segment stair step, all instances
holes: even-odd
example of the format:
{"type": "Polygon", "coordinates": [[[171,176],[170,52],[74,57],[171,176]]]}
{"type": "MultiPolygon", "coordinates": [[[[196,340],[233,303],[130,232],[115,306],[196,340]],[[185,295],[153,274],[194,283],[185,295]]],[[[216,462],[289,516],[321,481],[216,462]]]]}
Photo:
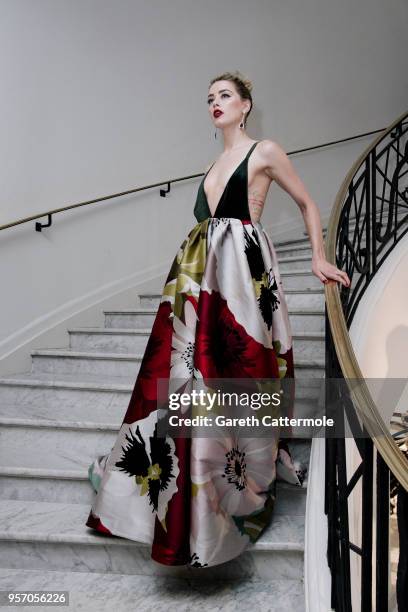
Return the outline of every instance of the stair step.
{"type": "Polygon", "coordinates": [[[24,417],[34,417],[52,419],[65,419],[68,413],[71,420],[90,420],[83,416],[89,414],[94,422],[112,422],[116,423],[119,415],[123,416],[127,408],[135,381],[121,378],[106,377],[102,380],[100,376],[81,374],[80,378],[77,374],[70,374],[58,375],[47,373],[35,374],[31,372],[10,375],[6,378],[0,378],[0,410],[3,415],[11,417],[17,415],[24,417]]]}
{"type": "MultiPolygon", "coordinates": [[[[68,503],[92,504],[95,493],[89,480],[87,470],[63,470],[44,468],[1,466],[0,471],[0,498],[4,500],[9,499],[15,500],[42,501],[68,503]]],[[[275,514],[300,515],[305,513],[307,482],[304,482],[302,487],[296,487],[282,481],[277,481],[277,498],[274,510],[275,514]]]]}
{"type": "MultiPolygon", "coordinates": [[[[37,570],[59,570],[147,575],[191,576],[192,568],[180,566],[170,568],[150,561],[150,546],[120,537],[106,536],[84,526],[90,511],[89,505],[45,502],[32,502],[24,500],[1,500],[0,505],[0,568],[32,569],[34,559],[37,570]]],[[[241,577],[284,579],[300,579],[303,575],[304,529],[304,516],[275,515],[260,539],[236,559],[213,568],[200,568],[200,573],[210,578],[241,577]]]]}
{"type": "MultiPolygon", "coordinates": [[[[105,327],[111,329],[145,329],[152,326],[157,312],[155,308],[135,308],[128,309],[105,311],[105,327]]],[[[288,309],[291,328],[293,333],[300,331],[323,331],[324,327],[324,316],[325,312],[323,307],[315,308],[293,307],[288,309]],[[307,317],[311,317],[310,321],[307,317]]]]}
{"type": "Polygon", "coordinates": [[[32,359],[32,370],[34,373],[39,372],[46,372],[58,374],[67,372],[80,375],[81,372],[100,375],[102,377],[107,375],[111,376],[132,377],[136,378],[143,357],[142,353],[119,353],[75,351],[68,349],[39,349],[31,351],[32,359]]]}
{"type": "Polygon", "coordinates": [[[21,467],[27,466],[44,469],[51,465],[54,469],[69,470],[81,468],[86,470],[96,456],[103,454],[111,450],[117,436],[118,427],[114,430],[101,430],[97,427],[84,429],[74,423],[71,428],[62,427],[57,424],[51,427],[45,427],[39,422],[34,419],[30,422],[15,424],[4,424],[0,421],[0,436],[1,440],[0,453],[0,466],[21,467]]]}
{"type": "MultiPolygon", "coordinates": [[[[205,610],[225,609],[232,606],[250,610],[259,602],[260,609],[277,610],[290,605],[294,611],[304,611],[303,575],[304,524],[307,479],[300,488],[278,480],[276,504],[271,524],[258,542],[233,561],[212,568],[166,567],[151,561],[149,545],[119,537],[106,536],[84,526],[95,494],[88,477],[88,467],[97,456],[110,452],[127,408],[161,298],[160,291],[139,295],[139,308],[104,311],[105,327],[69,328],[69,348],[40,348],[32,351],[32,371],[0,377],[0,581],[0,588],[71,590],[71,605],[92,610],[128,610],[130,606],[150,610],[164,604],[169,611],[189,610],[198,605],[205,610]],[[191,587],[196,576],[198,586],[191,587]]],[[[284,292],[289,311],[294,349],[296,381],[294,416],[312,415],[324,376],[325,285],[311,272],[311,246],[307,233],[305,238],[274,242],[284,292]]],[[[293,457],[309,465],[310,440],[288,440],[293,457]]]]}
{"type": "Polygon", "coordinates": [[[324,363],[325,357],[325,331],[312,331],[310,332],[304,332],[294,333],[292,338],[293,340],[293,345],[294,359],[297,360],[301,357],[306,360],[318,359],[319,361],[324,363]]]}
{"type": "Polygon", "coordinates": [[[129,353],[145,350],[151,331],[151,327],[137,329],[135,328],[73,328],[68,330],[70,338],[70,349],[76,351],[87,351],[98,352],[103,351],[129,353]]]}
{"type": "MultiPolygon", "coordinates": [[[[53,388],[82,389],[88,391],[100,391],[124,393],[128,393],[133,387],[134,380],[127,376],[108,376],[103,379],[97,374],[93,373],[81,373],[80,379],[77,374],[70,374],[66,373],[60,376],[56,377],[54,373],[48,373],[44,372],[39,375],[31,372],[26,372],[11,374],[0,378],[0,391],[3,386],[11,385],[16,386],[39,386],[53,388]]],[[[0,403],[4,399],[0,394],[0,403]]]]}
{"type": "MultiPolygon", "coordinates": [[[[111,424],[99,423],[51,420],[34,418],[5,417],[0,416],[0,466],[15,468],[29,467],[43,470],[50,466],[50,460],[52,456],[52,468],[62,470],[87,469],[96,456],[109,452],[114,444],[123,419],[111,424]]],[[[298,451],[303,448],[308,452],[308,442],[300,439],[296,441],[298,451]]],[[[303,416],[307,414],[307,410],[295,410],[296,416],[303,416]]],[[[309,407],[313,410],[312,402],[309,407]]]]}
{"type": "MultiPolygon", "coordinates": [[[[107,376],[121,376],[135,379],[139,371],[143,356],[142,352],[138,354],[128,353],[103,353],[80,351],[73,351],[69,349],[43,349],[32,351],[33,373],[53,373],[57,375],[67,373],[71,374],[92,373],[98,374],[102,377],[107,376]]],[[[311,311],[310,313],[298,313],[299,317],[305,319],[294,326],[320,331],[324,326],[324,319],[321,313],[311,311]]],[[[295,364],[295,370],[307,368],[312,369],[322,367],[322,357],[311,355],[305,359],[298,355],[295,364]]]]}
{"type": "MultiPolygon", "coordinates": [[[[33,389],[33,395],[37,396],[37,401],[29,401],[25,379],[10,379],[10,396],[9,401],[0,401],[0,422],[6,425],[28,425],[33,421],[39,426],[50,427],[57,426],[69,429],[72,423],[76,423],[81,429],[99,429],[107,431],[115,431],[120,427],[131,397],[131,385],[126,395],[120,394],[118,400],[114,402],[108,397],[104,398],[95,391],[93,395],[101,401],[82,401],[80,395],[74,387],[72,390],[66,389],[64,396],[59,395],[57,400],[49,387],[44,388],[52,392],[38,394],[35,384],[40,388],[43,382],[42,378],[29,378],[28,380],[33,389]],[[16,401],[16,395],[20,395],[21,401],[16,401]],[[71,401],[71,395],[75,397],[75,401],[71,401]],[[13,382],[17,382],[17,386],[12,386],[13,382]],[[21,388],[18,383],[22,383],[21,388]]],[[[299,416],[311,414],[315,410],[316,402],[323,380],[304,377],[296,379],[296,391],[294,409],[299,416]]],[[[54,385],[67,385],[65,381],[56,380],[54,385]]]]}
{"type": "Polygon", "coordinates": [[[308,241],[304,244],[292,245],[286,245],[280,246],[275,248],[275,251],[278,257],[278,263],[280,262],[281,256],[285,256],[288,254],[295,256],[298,255],[312,254],[312,250],[310,240],[306,240],[308,241]]]}
{"type": "Polygon", "coordinates": [[[302,580],[278,580],[272,579],[266,582],[254,580],[224,580],[222,584],[218,581],[214,583],[202,580],[200,572],[186,580],[174,577],[154,576],[132,576],[121,574],[52,571],[36,570],[0,569],[0,590],[16,590],[16,584],[19,591],[69,591],[69,606],[71,610],[86,610],[90,612],[128,612],[135,609],[144,612],[163,609],[169,612],[188,612],[195,610],[212,612],[235,609],[241,612],[251,612],[255,609],[275,612],[288,608],[293,612],[304,612],[304,589],[302,580]]]}
{"type": "MultiPolygon", "coordinates": [[[[69,330],[70,336],[70,350],[74,351],[99,352],[106,351],[110,353],[120,352],[121,353],[132,353],[145,350],[151,332],[151,328],[140,329],[128,328],[85,328],[83,329],[77,328],[73,330],[69,330]]],[[[324,332],[301,332],[293,333],[293,339],[297,354],[304,356],[310,356],[317,353],[320,357],[324,355],[324,332]]],[[[318,309],[321,304],[317,304],[318,309]]]]}
{"type": "MultiPolygon", "coordinates": [[[[116,422],[118,415],[123,416],[127,408],[135,382],[135,378],[104,376],[102,380],[100,375],[90,374],[57,374],[46,372],[37,373],[27,372],[11,375],[0,379],[0,404],[2,415],[11,417],[17,414],[28,417],[37,416],[41,418],[57,418],[64,419],[68,413],[71,420],[91,420],[83,415],[92,415],[92,420],[96,422],[116,422]]],[[[300,401],[307,400],[315,401],[318,396],[324,375],[323,368],[323,359],[319,363],[319,368],[315,369],[319,376],[315,378],[308,377],[307,367],[310,360],[302,361],[298,359],[301,370],[297,372],[296,385],[296,399],[300,401]]]]}
{"type": "MultiPolygon", "coordinates": [[[[310,241],[309,237],[297,237],[299,238],[294,238],[282,240],[273,240],[273,243],[276,251],[280,249],[282,247],[296,247],[299,245],[308,245],[310,248],[310,241]]],[[[323,234],[326,232],[325,228],[323,228],[323,234]]]]}
{"type": "MultiPolygon", "coordinates": [[[[315,276],[311,270],[311,266],[307,267],[303,265],[300,269],[292,270],[280,270],[282,285],[285,295],[291,293],[296,294],[300,292],[313,290],[312,291],[320,290],[324,292],[324,284],[315,276]]],[[[152,293],[141,294],[147,298],[151,296],[161,296],[162,286],[152,293]]],[[[143,304],[141,302],[141,310],[151,310],[149,301],[145,300],[143,304]]],[[[110,323],[105,322],[105,327],[111,327],[110,323]]],[[[109,312],[118,312],[116,311],[105,311],[105,318],[109,312]]],[[[158,306],[155,300],[154,306],[158,306]]],[[[140,325],[139,328],[144,326],[140,325]]],[[[118,327],[122,327],[120,324],[118,327]]]]}
{"type": "Polygon", "coordinates": [[[309,265],[311,269],[312,256],[310,252],[306,254],[298,255],[289,255],[280,257],[278,261],[279,269],[280,273],[293,271],[293,270],[305,268],[304,267],[309,265]]]}
{"type": "MultiPolygon", "coordinates": [[[[321,288],[306,289],[289,289],[285,290],[285,298],[289,309],[293,307],[298,308],[302,307],[307,308],[313,307],[318,308],[324,308],[325,300],[325,295],[323,286],[321,283],[321,288]]],[[[162,295],[161,293],[147,293],[145,294],[140,294],[140,307],[144,309],[158,309],[162,295]]],[[[76,328],[68,330],[71,333],[86,333],[86,328],[76,328]]],[[[135,332],[140,330],[134,329],[135,332]]]]}
{"type": "Polygon", "coordinates": [[[306,289],[323,288],[323,283],[312,273],[310,268],[301,269],[290,271],[284,271],[280,272],[281,279],[284,292],[290,289],[306,289]]]}
{"type": "MultiPolygon", "coordinates": [[[[322,228],[322,234],[324,239],[327,233],[327,228],[328,227],[324,226],[322,228]]],[[[302,235],[308,236],[308,232],[305,228],[302,233],[304,234],[302,235]]],[[[308,237],[309,243],[310,241],[308,237]]]]}
{"type": "Polygon", "coordinates": [[[295,308],[293,307],[288,309],[291,329],[293,335],[298,333],[311,332],[323,332],[325,328],[325,312],[324,308],[295,308]]]}

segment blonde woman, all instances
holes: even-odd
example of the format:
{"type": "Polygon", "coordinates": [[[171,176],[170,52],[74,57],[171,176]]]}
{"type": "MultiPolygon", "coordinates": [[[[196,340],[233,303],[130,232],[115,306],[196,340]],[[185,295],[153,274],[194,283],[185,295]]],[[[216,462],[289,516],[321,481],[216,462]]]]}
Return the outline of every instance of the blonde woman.
{"type": "Polygon", "coordinates": [[[270,139],[255,141],[246,133],[246,123],[252,107],[251,83],[238,73],[225,73],[211,80],[208,92],[208,111],[214,126],[222,132],[224,151],[207,171],[198,188],[194,211],[197,222],[179,248],[171,267],[126,414],[111,453],[95,459],[89,470],[89,477],[97,493],[86,524],[99,532],[148,543],[154,561],[168,565],[190,565],[198,568],[214,566],[233,559],[258,539],[272,519],[278,477],[300,487],[305,474],[305,467],[292,460],[287,444],[275,434],[266,437],[242,435],[239,427],[225,429],[219,424],[212,427],[211,436],[161,436],[158,431],[157,383],[159,379],[169,380],[169,388],[191,389],[212,379],[264,379],[274,382],[294,378],[292,339],[287,307],[274,246],[260,223],[265,198],[273,180],[291,195],[301,209],[312,246],[312,272],[324,283],[331,281],[349,285],[348,275],[326,261],[319,212],[282,148],[270,139]]]}

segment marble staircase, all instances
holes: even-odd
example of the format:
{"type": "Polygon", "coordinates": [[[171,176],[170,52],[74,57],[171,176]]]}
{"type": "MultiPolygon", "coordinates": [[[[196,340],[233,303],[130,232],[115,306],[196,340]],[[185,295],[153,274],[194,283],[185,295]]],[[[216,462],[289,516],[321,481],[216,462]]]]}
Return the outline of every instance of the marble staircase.
{"type": "MultiPolygon", "coordinates": [[[[45,348],[32,350],[32,371],[3,376],[0,382],[0,589],[40,589],[71,590],[71,610],[162,610],[193,610],[196,605],[205,610],[252,610],[255,606],[262,610],[274,611],[288,607],[295,612],[304,611],[304,521],[307,486],[297,487],[279,481],[274,519],[259,541],[238,558],[222,566],[197,570],[190,568],[168,568],[151,561],[148,546],[121,538],[103,536],[84,526],[94,494],[87,476],[88,466],[97,455],[108,452],[112,446],[126,410],[160,298],[160,294],[142,294],[136,307],[130,310],[105,311],[105,327],[68,328],[69,348],[45,348]]],[[[318,381],[324,374],[324,287],[311,272],[311,252],[308,237],[275,244],[293,332],[296,377],[305,382],[297,392],[300,411],[316,405],[318,381]]],[[[290,441],[292,455],[309,465],[310,439],[290,441]]]]}

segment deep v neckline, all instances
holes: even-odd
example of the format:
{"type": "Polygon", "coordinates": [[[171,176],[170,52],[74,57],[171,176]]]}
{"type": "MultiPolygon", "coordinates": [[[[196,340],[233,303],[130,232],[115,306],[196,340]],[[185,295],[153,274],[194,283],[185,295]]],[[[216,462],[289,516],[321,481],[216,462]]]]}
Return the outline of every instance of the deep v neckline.
{"type": "MultiPolygon", "coordinates": [[[[202,187],[206,204],[211,218],[215,218],[216,215],[225,194],[227,188],[230,182],[241,166],[246,162],[248,157],[252,150],[259,141],[255,141],[251,146],[247,152],[245,156],[232,173],[229,178],[223,190],[218,202],[213,215],[211,215],[211,211],[209,205],[207,195],[205,191],[205,185],[204,187],[205,180],[208,174],[212,168],[216,163],[217,160],[213,163],[205,174],[202,181],[202,187]]],[[[245,195],[248,197],[248,194],[245,195]]],[[[248,183],[247,188],[248,190],[248,183]]]]}

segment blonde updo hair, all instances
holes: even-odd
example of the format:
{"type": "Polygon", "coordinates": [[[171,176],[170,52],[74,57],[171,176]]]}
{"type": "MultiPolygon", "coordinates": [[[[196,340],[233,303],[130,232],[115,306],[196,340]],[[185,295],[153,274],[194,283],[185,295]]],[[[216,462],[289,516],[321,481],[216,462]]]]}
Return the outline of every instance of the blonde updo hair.
{"type": "Polygon", "coordinates": [[[224,80],[229,81],[234,83],[238,93],[242,99],[248,99],[251,104],[249,111],[245,115],[245,119],[244,124],[246,127],[247,120],[252,108],[253,103],[251,93],[252,88],[252,84],[250,80],[246,78],[243,74],[238,71],[233,72],[226,72],[214,78],[210,82],[209,87],[214,83],[218,81],[224,80]]]}

